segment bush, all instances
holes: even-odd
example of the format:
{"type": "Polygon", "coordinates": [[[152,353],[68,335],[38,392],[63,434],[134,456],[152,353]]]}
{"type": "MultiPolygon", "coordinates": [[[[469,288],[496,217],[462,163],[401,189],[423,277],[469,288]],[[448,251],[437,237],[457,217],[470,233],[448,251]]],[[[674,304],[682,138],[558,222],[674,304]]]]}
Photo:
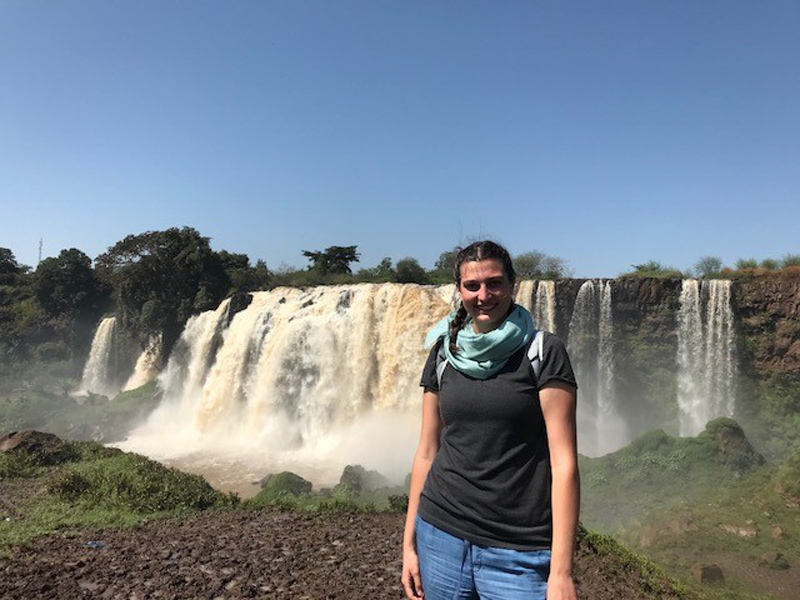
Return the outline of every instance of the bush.
{"type": "Polygon", "coordinates": [[[633,271],[626,273],[620,274],[620,277],[645,277],[668,278],[680,278],[684,276],[681,271],[673,267],[665,266],[658,262],[652,260],[645,263],[632,265],[633,271]]]}
{"type": "Polygon", "coordinates": [[[786,268],[796,266],[800,266],[800,255],[796,254],[786,254],[781,261],[781,268],[786,268]]]}
{"type": "Polygon", "coordinates": [[[203,510],[211,507],[237,504],[238,498],[234,496],[226,496],[216,491],[200,476],[185,473],[166,467],[141,455],[121,453],[115,456],[80,463],[68,468],[49,484],[48,491],[64,501],[75,504],[79,503],[139,513],[191,510],[203,510]]]}
{"type": "Polygon", "coordinates": [[[427,279],[425,270],[420,265],[415,258],[406,257],[398,261],[395,267],[396,279],[397,283],[414,283],[421,284],[426,283],[427,279]]]}
{"type": "Polygon", "coordinates": [[[756,259],[739,259],[735,265],[737,270],[754,269],[758,268],[758,263],[756,259]]]}
{"type": "Polygon", "coordinates": [[[774,259],[769,258],[761,261],[760,266],[762,269],[773,270],[778,269],[780,265],[779,265],[778,261],[774,259]]]}

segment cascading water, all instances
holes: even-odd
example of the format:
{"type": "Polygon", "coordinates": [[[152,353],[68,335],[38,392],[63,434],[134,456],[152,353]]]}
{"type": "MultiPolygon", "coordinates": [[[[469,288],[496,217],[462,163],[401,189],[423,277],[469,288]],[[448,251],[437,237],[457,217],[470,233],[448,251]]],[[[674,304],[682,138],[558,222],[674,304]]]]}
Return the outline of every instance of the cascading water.
{"type": "Polygon", "coordinates": [[[580,451],[584,454],[594,456],[603,454],[616,449],[628,441],[625,423],[618,411],[613,385],[613,322],[611,308],[611,281],[590,281],[583,282],[578,292],[569,326],[568,344],[570,355],[579,385],[578,420],[580,451]]]}
{"type": "Polygon", "coordinates": [[[112,371],[111,361],[114,344],[114,338],[116,323],[115,317],[106,317],[101,320],[94,335],[88,359],[84,369],[80,386],[76,394],[95,393],[111,397],[119,391],[119,387],[115,381],[115,375],[112,371]]]}
{"type": "Polygon", "coordinates": [[[533,312],[533,293],[535,281],[531,280],[524,280],[519,282],[514,300],[516,304],[522,306],[530,312],[533,312]]]}
{"type": "Polygon", "coordinates": [[[151,337],[147,345],[138,358],[135,364],[133,373],[128,379],[123,388],[123,391],[133,390],[151,381],[157,377],[161,357],[163,338],[160,334],[151,337]]]}
{"type": "Polygon", "coordinates": [[[536,299],[535,306],[533,311],[534,323],[536,327],[552,333],[556,333],[555,315],[555,281],[539,281],[536,291],[536,299]]]}
{"type": "Polygon", "coordinates": [[[413,438],[418,435],[419,379],[427,352],[421,345],[426,333],[449,309],[452,286],[437,288],[394,284],[315,287],[307,290],[283,288],[255,293],[249,306],[229,319],[227,305],[190,319],[159,380],[165,395],[161,407],[121,446],[161,458],[214,450],[249,454],[258,460],[260,470],[271,464],[286,468],[302,463],[306,474],[310,463],[320,470],[310,476],[324,479],[343,466],[338,460],[358,460],[403,475],[411,458],[397,449],[413,450],[413,438]]]}
{"type": "Polygon", "coordinates": [[[692,279],[687,279],[682,282],[678,320],[678,401],[680,434],[686,436],[695,435],[702,431],[708,421],[719,416],[733,416],[735,409],[736,382],[737,376],[733,319],[730,303],[730,280],[707,280],[702,282],[692,279]]]}

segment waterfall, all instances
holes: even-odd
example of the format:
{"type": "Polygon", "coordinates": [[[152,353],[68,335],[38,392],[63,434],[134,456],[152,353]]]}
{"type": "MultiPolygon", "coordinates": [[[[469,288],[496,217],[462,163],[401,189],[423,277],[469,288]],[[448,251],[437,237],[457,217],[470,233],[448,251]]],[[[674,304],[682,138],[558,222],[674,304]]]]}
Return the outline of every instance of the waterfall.
{"type": "Polygon", "coordinates": [[[101,320],[94,335],[88,359],[84,369],[80,386],[76,394],[84,394],[88,392],[105,395],[110,397],[116,394],[120,389],[115,382],[115,375],[112,364],[116,321],[115,317],[106,317],[101,320]]]}
{"type": "Polygon", "coordinates": [[[133,373],[129,378],[123,387],[123,391],[133,390],[149,382],[157,377],[161,356],[163,340],[163,336],[159,334],[151,337],[145,348],[139,356],[135,364],[133,373]]]}
{"type": "Polygon", "coordinates": [[[298,289],[283,288],[253,293],[252,303],[229,319],[227,304],[189,320],[159,380],[165,398],[146,423],[134,431],[123,447],[162,457],[219,448],[236,449],[257,455],[263,464],[266,455],[311,453],[316,462],[335,459],[343,445],[359,444],[373,459],[380,452],[400,461],[406,470],[409,458],[384,445],[391,445],[398,435],[417,435],[421,391],[418,383],[427,352],[421,343],[430,327],[449,311],[454,286],[429,287],[410,284],[362,284],[298,289]],[[412,420],[417,422],[415,427],[405,427],[412,420]]]}
{"type": "Polygon", "coordinates": [[[737,375],[733,321],[730,303],[730,280],[707,280],[702,282],[692,279],[687,279],[682,282],[678,320],[678,401],[680,434],[686,436],[695,435],[702,431],[709,420],[721,416],[732,416],[735,411],[735,400],[737,375]]]}
{"type": "Polygon", "coordinates": [[[515,303],[523,307],[530,312],[533,312],[532,306],[533,300],[534,280],[523,280],[518,283],[517,291],[514,299],[515,303]]]}
{"type": "Polygon", "coordinates": [[[610,281],[589,281],[583,283],[577,294],[569,327],[568,346],[579,387],[578,420],[580,451],[587,455],[600,455],[615,450],[628,441],[627,428],[617,406],[614,388],[612,289],[610,281]]]}
{"type": "Polygon", "coordinates": [[[536,299],[535,306],[533,311],[534,323],[536,327],[552,333],[556,333],[555,315],[555,281],[539,281],[536,292],[536,299]]]}

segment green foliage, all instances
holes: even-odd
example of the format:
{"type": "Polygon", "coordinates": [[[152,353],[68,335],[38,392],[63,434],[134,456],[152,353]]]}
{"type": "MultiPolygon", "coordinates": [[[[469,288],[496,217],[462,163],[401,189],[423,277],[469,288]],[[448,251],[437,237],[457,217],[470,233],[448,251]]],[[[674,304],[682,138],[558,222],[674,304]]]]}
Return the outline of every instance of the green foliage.
{"type": "Polygon", "coordinates": [[[337,489],[341,489],[354,493],[360,493],[366,491],[372,491],[390,486],[389,482],[383,475],[376,471],[372,470],[366,470],[362,465],[347,465],[343,470],[337,489]]]}
{"type": "Polygon", "coordinates": [[[665,266],[656,261],[652,260],[645,263],[632,265],[634,270],[630,272],[621,274],[620,277],[645,277],[668,278],[681,278],[683,275],[680,270],[673,267],[665,266]]]}
{"type": "Polygon", "coordinates": [[[71,396],[31,390],[12,400],[0,403],[0,433],[30,429],[52,432],[63,438],[81,439],[96,438],[111,441],[123,439],[127,433],[157,406],[161,396],[155,380],[139,388],[121,393],[112,401],[96,396],[80,404],[71,396]]]}
{"type": "Polygon", "coordinates": [[[749,259],[740,259],[737,261],[735,266],[737,270],[755,269],[758,268],[758,260],[751,258],[749,259]]]}
{"type": "Polygon", "coordinates": [[[392,282],[396,281],[396,273],[390,257],[384,257],[376,267],[360,269],[355,275],[354,280],[359,282],[372,283],[379,283],[392,282]]]}
{"type": "Polygon", "coordinates": [[[435,284],[446,284],[454,282],[454,269],[455,259],[458,252],[458,247],[448,251],[442,252],[434,265],[434,269],[427,273],[428,281],[435,284]]]}
{"type": "Polygon", "coordinates": [[[780,265],[778,261],[774,259],[768,258],[763,260],[762,260],[759,266],[763,269],[772,270],[778,269],[780,265]]]}
{"type": "Polygon", "coordinates": [[[280,473],[270,475],[263,481],[261,490],[256,497],[255,503],[264,503],[282,496],[290,495],[297,496],[310,494],[312,489],[312,483],[297,475],[289,471],[285,471],[280,473]]]}
{"type": "Polygon", "coordinates": [[[219,258],[231,284],[229,295],[267,289],[272,281],[272,274],[263,260],[258,260],[254,267],[250,265],[248,256],[244,254],[230,253],[222,249],[218,254],[219,258]]]}
{"type": "Polygon", "coordinates": [[[550,256],[542,252],[536,250],[518,255],[513,258],[513,265],[518,280],[529,279],[560,279],[569,276],[569,271],[566,266],[566,262],[561,258],[550,256]]]}
{"type": "Polygon", "coordinates": [[[642,600],[649,599],[656,600],[664,598],[687,599],[696,597],[685,585],[670,577],[657,565],[651,560],[628,549],[609,536],[588,530],[580,523],[578,529],[578,543],[584,553],[601,556],[611,563],[606,565],[610,572],[606,574],[612,577],[614,573],[624,574],[633,572],[640,575],[642,582],[642,600]]]}
{"type": "Polygon", "coordinates": [[[769,459],[785,459],[793,449],[800,446],[800,375],[791,373],[773,374],[763,379],[752,381],[745,381],[749,403],[755,410],[751,418],[754,440],[769,459]]]}
{"type": "Polygon", "coordinates": [[[784,268],[800,266],[800,254],[787,254],[782,258],[781,263],[781,268],[784,268]]]}
{"type": "Polygon", "coordinates": [[[706,256],[699,259],[694,268],[695,275],[699,278],[716,278],[723,269],[723,264],[720,258],[712,256],[706,256]]]}
{"type": "Polygon", "coordinates": [[[97,269],[106,280],[112,283],[117,293],[118,303],[117,314],[124,328],[134,333],[138,339],[149,339],[153,334],[163,333],[165,351],[168,352],[188,318],[195,313],[216,308],[231,286],[223,261],[209,246],[209,240],[192,228],[183,227],[128,236],[96,258],[97,269]]]}
{"type": "Polygon", "coordinates": [[[390,511],[402,513],[406,513],[408,509],[408,505],[409,499],[407,494],[398,494],[394,495],[389,495],[388,499],[390,511]]]}
{"type": "Polygon", "coordinates": [[[68,467],[49,484],[48,491],[64,502],[137,513],[154,513],[168,511],[202,510],[213,507],[231,506],[236,502],[235,497],[225,496],[214,490],[202,477],[178,471],[136,454],[119,453],[115,456],[86,461],[68,467]]]}
{"type": "Polygon", "coordinates": [[[357,251],[357,245],[351,246],[331,246],[322,251],[302,251],[302,254],[308,258],[311,262],[311,268],[317,271],[322,275],[342,273],[351,274],[350,263],[359,261],[359,254],[357,251]]]}
{"type": "MultiPolygon", "coordinates": [[[[132,527],[154,516],[183,514],[189,511],[234,507],[239,504],[239,497],[216,492],[199,476],[180,472],[135,454],[128,454],[90,442],[65,442],[53,463],[35,465],[35,458],[20,456],[16,457],[27,462],[26,471],[10,474],[7,485],[13,486],[19,477],[36,477],[39,483],[37,492],[17,505],[0,505],[0,510],[12,509],[0,532],[0,553],[7,553],[10,546],[24,543],[38,536],[64,530],[106,527],[132,527]]],[[[0,453],[0,472],[8,465],[7,453],[0,453]]]]}
{"type": "Polygon", "coordinates": [[[778,469],[774,478],[775,486],[775,490],[785,499],[794,505],[800,505],[800,446],[794,452],[778,469]]]}
{"type": "Polygon", "coordinates": [[[398,261],[395,268],[396,274],[396,281],[400,283],[412,283],[423,284],[427,282],[426,272],[414,258],[408,257],[398,261]]]}

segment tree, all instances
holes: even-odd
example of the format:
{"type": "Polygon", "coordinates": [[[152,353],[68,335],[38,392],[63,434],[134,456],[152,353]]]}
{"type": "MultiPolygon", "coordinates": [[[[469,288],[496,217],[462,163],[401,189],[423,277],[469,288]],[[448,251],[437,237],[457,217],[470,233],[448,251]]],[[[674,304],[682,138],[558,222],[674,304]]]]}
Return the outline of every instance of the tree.
{"type": "Polygon", "coordinates": [[[458,247],[451,250],[442,252],[434,265],[434,268],[427,275],[428,282],[441,284],[453,282],[455,260],[458,252],[458,247]]]}
{"type": "Polygon", "coordinates": [[[620,277],[657,277],[661,278],[672,277],[682,277],[682,273],[675,268],[663,265],[657,261],[652,260],[645,263],[631,265],[634,270],[633,272],[621,274],[620,277]]]}
{"type": "Polygon", "coordinates": [[[18,263],[12,251],[7,248],[0,247],[0,285],[11,285],[17,278],[17,276],[26,273],[29,269],[29,267],[21,265],[18,263]]]}
{"type": "Polygon", "coordinates": [[[396,265],[396,281],[400,283],[416,283],[420,284],[425,283],[427,279],[425,270],[420,265],[416,259],[408,257],[398,261],[396,265]]]}
{"type": "Polygon", "coordinates": [[[75,248],[62,250],[57,258],[46,258],[40,262],[34,274],[33,283],[33,290],[39,304],[50,316],[64,315],[71,319],[82,317],[96,307],[104,294],[104,288],[96,276],[92,268],[91,259],[81,251],[75,248]]]}
{"type": "Polygon", "coordinates": [[[737,270],[754,269],[758,268],[758,263],[756,259],[739,259],[735,265],[737,270]]]}
{"type": "Polygon", "coordinates": [[[719,274],[723,267],[722,261],[720,258],[711,256],[706,256],[701,258],[700,258],[694,267],[695,275],[699,278],[711,278],[719,274]]]}
{"type": "Polygon", "coordinates": [[[317,270],[322,275],[342,273],[351,274],[350,262],[359,262],[359,254],[357,251],[357,245],[352,246],[332,246],[327,248],[323,251],[307,251],[303,250],[302,254],[308,258],[312,263],[309,268],[317,270]]]}
{"type": "Polygon", "coordinates": [[[566,261],[558,257],[550,256],[545,253],[536,250],[521,254],[513,258],[514,269],[518,280],[527,279],[559,279],[569,276],[569,271],[566,266],[566,261]]]}
{"type": "MultiPolygon", "coordinates": [[[[96,261],[98,270],[116,289],[118,300],[118,314],[124,327],[142,341],[149,339],[154,333],[163,333],[165,356],[168,352],[188,318],[199,312],[216,308],[230,288],[230,281],[221,257],[209,247],[209,238],[201,236],[194,228],[184,227],[127,236],[98,257],[96,261]]],[[[227,260],[241,263],[241,255],[229,255],[227,260]]]]}
{"type": "Polygon", "coordinates": [[[218,253],[218,255],[227,275],[231,282],[231,287],[230,292],[234,294],[269,288],[272,276],[265,262],[259,259],[256,263],[255,267],[250,266],[249,258],[246,254],[230,253],[223,250],[218,253]]]}

